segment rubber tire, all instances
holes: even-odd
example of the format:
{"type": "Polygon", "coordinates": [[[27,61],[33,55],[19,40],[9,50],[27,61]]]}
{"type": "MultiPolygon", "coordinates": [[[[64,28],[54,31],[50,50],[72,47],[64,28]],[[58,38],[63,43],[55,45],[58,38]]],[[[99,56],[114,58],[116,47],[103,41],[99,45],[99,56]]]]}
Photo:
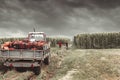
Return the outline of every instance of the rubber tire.
{"type": "Polygon", "coordinates": [[[41,67],[34,67],[33,71],[35,75],[39,75],[41,72],[41,67]]]}
{"type": "Polygon", "coordinates": [[[49,57],[49,56],[45,58],[43,62],[44,62],[45,65],[49,65],[50,62],[49,57]]]}

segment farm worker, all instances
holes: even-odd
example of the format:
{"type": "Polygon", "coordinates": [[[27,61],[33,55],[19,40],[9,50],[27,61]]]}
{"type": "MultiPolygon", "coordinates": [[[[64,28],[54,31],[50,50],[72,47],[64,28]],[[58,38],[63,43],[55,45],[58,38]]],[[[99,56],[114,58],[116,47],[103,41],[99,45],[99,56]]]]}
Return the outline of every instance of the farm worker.
{"type": "Polygon", "coordinates": [[[62,42],[60,41],[58,43],[60,49],[62,46],[62,42]]]}
{"type": "Polygon", "coordinates": [[[66,49],[68,49],[68,42],[66,42],[65,45],[66,45],[66,49]]]}

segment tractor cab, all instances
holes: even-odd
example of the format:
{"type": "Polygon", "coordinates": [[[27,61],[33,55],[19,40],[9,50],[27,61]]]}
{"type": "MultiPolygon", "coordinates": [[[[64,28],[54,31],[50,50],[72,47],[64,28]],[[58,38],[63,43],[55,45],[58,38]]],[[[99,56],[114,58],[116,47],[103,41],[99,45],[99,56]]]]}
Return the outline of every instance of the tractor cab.
{"type": "Polygon", "coordinates": [[[28,37],[29,41],[33,42],[38,41],[46,41],[46,36],[44,32],[29,32],[28,37]]]}

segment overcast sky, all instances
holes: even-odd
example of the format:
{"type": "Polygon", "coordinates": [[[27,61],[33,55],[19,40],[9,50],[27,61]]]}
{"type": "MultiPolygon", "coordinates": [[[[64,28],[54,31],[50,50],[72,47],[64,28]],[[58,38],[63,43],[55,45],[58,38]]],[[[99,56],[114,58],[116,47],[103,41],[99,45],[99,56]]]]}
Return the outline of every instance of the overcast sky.
{"type": "Polygon", "coordinates": [[[119,32],[120,30],[120,0],[0,0],[0,37],[4,37],[13,36],[11,37],[25,36],[28,32],[33,31],[33,27],[36,27],[36,31],[41,31],[47,33],[47,35],[52,36],[66,36],[71,37],[79,33],[83,33],[88,32],[86,33],[101,32],[119,32]]]}

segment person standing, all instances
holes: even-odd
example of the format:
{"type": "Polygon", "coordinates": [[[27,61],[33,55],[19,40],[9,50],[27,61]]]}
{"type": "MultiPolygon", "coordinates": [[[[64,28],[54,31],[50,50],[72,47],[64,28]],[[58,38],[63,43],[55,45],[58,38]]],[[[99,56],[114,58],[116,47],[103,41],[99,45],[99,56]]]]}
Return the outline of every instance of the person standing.
{"type": "Polygon", "coordinates": [[[58,43],[60,49],[62,46],[62,42],[60,41],[58,43]]]}

